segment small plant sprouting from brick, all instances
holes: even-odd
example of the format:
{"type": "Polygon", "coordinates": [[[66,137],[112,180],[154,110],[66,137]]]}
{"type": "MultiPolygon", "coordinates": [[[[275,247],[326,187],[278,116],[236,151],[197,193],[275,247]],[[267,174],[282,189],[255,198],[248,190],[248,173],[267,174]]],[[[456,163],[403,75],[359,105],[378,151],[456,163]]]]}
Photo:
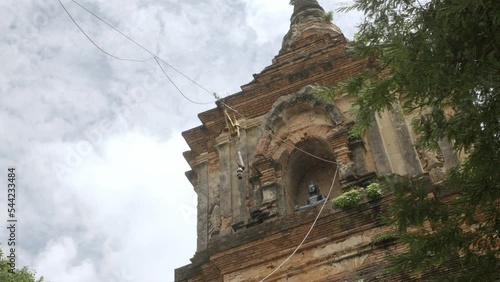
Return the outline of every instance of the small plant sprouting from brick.
{"type": "Polygon", "coordinates": [[[398,234],[394,231],[387,231],[379,233],[378,233],[372,236],[371,239],[372,243],[376,244],[386,242],[391,240],[395,240],[399,238],[398,234]]]}
{"type": "Polygon", "coordinates": [[[333,20],[333,11],[328,11],[330,12],[326,12],[323,14],[323,18],[325,21],[332,22],[333,20]]]}
{"type": "Polygon", "coordinates": [[[345,221],[341,219],[339,219],[338,224],[338,226],[344,229],[348,226],[347,225],[345,221]]]}
{"type": "Polygon", "coordinates": [[[372,183],[366,187],[365,192],[368,199],[373,200],[381,197],[382,195],[382,191],[380,187],[379,183],[373,182],[375,183],[372,183]]]}
{"type": "Polygon", "coordinates": [[[338,197],[334,198],[332,201],[334,205],[335,206],[343,210],[351,208],[356,207],[359,205],[363,198],[363,195],[360,189],[353,189],[349,191],[344,193],[338,197]]]}
{"type": "Polygon", "coordinates": [[[347,279],[349,280],[345,280],[342,282],[364,282],[366,281],[362,278],[359,278],[359,275],[357,274],[355,274],[349,278],[347,279]]]}

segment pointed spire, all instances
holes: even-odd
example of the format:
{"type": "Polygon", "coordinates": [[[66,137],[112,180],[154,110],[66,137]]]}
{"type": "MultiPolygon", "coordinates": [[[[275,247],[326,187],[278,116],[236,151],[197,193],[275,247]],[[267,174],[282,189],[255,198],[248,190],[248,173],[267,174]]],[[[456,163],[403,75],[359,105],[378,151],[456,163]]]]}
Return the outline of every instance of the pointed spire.
{"type": "Polygon", "coordinates": [[[307,10],[318,9],[324,12],[324,9],[319,5],[318,1],[314,0],[294,0],[292,2],[294,6],[294,12],[292,16],[292,17],[303,11],[307,10]]]}
{"type": "Polygon", "coordinates": [[[289,32],[285,35],[280,53],[284,53],[292,50],[295,43],[300,40],[314,33],[320,35],[328,33],[335,35],[343,34],[342,33],[339,28],[330,22],[324,17],[325,11],[321,5],[319,4],[317,0],[292,0],[290,3],[294,5],[294,11],[291,17],[291,23],[289,32]]]}

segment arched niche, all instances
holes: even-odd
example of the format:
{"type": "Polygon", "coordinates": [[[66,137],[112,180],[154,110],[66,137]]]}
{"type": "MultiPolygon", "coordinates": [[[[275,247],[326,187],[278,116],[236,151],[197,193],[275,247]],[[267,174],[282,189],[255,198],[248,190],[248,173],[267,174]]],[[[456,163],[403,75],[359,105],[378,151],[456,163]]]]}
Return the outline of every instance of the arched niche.
{"type": "Polygon", "coordinates": [[[338,131],[344,129],[344,117],[340,110],[332,103],[321,99],[315,94],[317,89],[312,86],[306,86],[295,94],[281,97],[277,100],[271,109],[265,117],[261,127],[257,143],[255,156],[259,155],[265,157],[270,157],[277,161],[282,155],[284,149],[283,142],[284,141],[294,144],[300,140],[309,136],[320,136],[327,139],[338,131]]]}
{"type": "MultiPolygon", "coordinates": [[[[307,86],[295,94],[281,97],[276,102],[266,116],[264,117],[257,143],[254,160],[251,166],[252,173],[262,195],[262,203],[259,210],[268,214],[280,216],[293,213],[293,206],[298,205],[304,205],[307,199],[307,184],[313,179],[320,187],[322,194],[326,195],[331,184],[336,168],[335,164],[321,161],[301,152],[302,150],[332,161],[336,161],[345,165],[349,164],[348,129],[344,117],[335,104],[318,98],[315,87],[307,86]]],[[[338,182],[334,189],[340,191],[338,182]]]]}
{"type": "MultiPolygon", "coordinates": [[[[308,138],[294,145],[297,147],[290,154],[287,163],[285,177],[285,186],[286,210],[287,214],[293,213],[293,207],[297,205],[301,206],[305,204],[309,197],[307,186],[312,181],[320,187],[322,195],[326,196],[332,183],[337,166],[335,162],[333,150],[326,140],[319,138],[308,138]],[[321,160],[303,152],[304,151],[323,159],[325,160],[321,160]],[[323,161],[327,160],[331,162],[323,161]]],[[[337,176],[332,192],[331,196],[340,194],[340,187],[337,176]]]]}

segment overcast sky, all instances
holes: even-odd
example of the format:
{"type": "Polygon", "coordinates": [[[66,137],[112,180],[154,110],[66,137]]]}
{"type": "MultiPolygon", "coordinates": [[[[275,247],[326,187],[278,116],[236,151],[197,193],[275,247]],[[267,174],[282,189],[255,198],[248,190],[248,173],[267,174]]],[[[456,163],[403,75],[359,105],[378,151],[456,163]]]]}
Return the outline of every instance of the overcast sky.
{"type": "MultiPolygon", "coordinates": [[[[71,21],[56,0],[19,1],[3,0],[0,4],[0,63],[0,184],[7,187],[7,168],[15,166],[17,174],[17,248],[18,266],[28,265],[51,282],[128,281],[173,281],[174,269],[188,264],[196,249],[196,195],[183,173],[189,168],[182,155],[188,148],[180,133],[200,124],[197,114],[216,105],[195,105],[182,97],[162,74],[154,60],[143,62],[120,61],[107,56],[90,43],[71,21]]],[[[240,86],[252,80],[252,74],[260,72],[280,50],[282,38],[288,30],[293,7],[288,5],[289,0],[214,0],[208,1],[182,0],[78,0],[84,5],[207,88],[224,96],[237,92],[240,86]]],[[[134,59],[148,59],[150,55],[98,21],[69,0],[62,0],[75,19],[94,41],[107,51],[119,57],[134,59]]],[[[213,98],[167,67],[166,71],[187,96],[196,101],[211,102],[213,98]]],[[[344,15],[335,13],[334,20],[348,38],[352,38],[356,25],[360,20],[359,14],[344,15]]],[[[0,197],[0,225],[7,225],[7,191],[3,188],[0,197]]],[[[327,11],[336,9],[340,1],[319,1],[327,11]]],[[[6,228],[0,228],[0,240],[4,247],[8,236],[6,228]]]]}

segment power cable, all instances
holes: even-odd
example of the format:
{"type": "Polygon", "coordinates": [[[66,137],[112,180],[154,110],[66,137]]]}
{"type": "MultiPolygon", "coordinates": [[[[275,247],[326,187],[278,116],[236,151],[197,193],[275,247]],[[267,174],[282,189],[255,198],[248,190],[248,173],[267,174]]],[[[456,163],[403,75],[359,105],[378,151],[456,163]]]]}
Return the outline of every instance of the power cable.
{"type": "MultiPolygon", "coordinates": [[[[121,31],[108,22],[103,19],[93,12],[75,0],[70,0],[90,14],[108,26],[145,51],[153,56],[147,59],[141,60],[127,59],[118,57],[105,51],[92,40],[83,30],[74,19],[61,1],[59,0],[58,1],[72,21],[95,47],[109,56],[119,60],[139,62],[143,62],[154,59],[164,74],[167,78],[184,98],[195,104],[204,105],[214,103],[212,102],[198,102],[193,100],[186,96],[170,77],[160,63],[160,61],[202,89],[216,98],[214,93],[210,91],[194,80],[189,77],[167,62],[121,31]]],[[[344,166],[343,164],[322,158],[297,147],[280,138],[282,142],[293,148],[319,160],[329,163],[344,166]]],[[[246,119],[246,117],[237,110],[223,102],[222,104],[242,117],[246,119]]],[[[269,132],[273,137],[278,137],[271,132],[269,132]]]]}
{"type": "Polygon", "coordinates": [[[247,119],[245,116],[238,111],[232,107],[223,102],[220,103],[226,107],[239,115],[244,118],[247,119]]]}
{"type": "Polygon", "coordinates": [[[102,48],[91,39],[89,35],[85,32],[71,15],[64,5],[60,0],[57,0],[64,10],[69,17],[78,28],[93,45],[102,52],[111,57],[115,59],[124,61],[141,62],[145,62],[153,58],[153,57],[145,59],[136,59],[122,58],[114,55],[108,52],[102,48]]]}
{"type": "Polygon", "coordinates": [[[285,263],[289,261],[292,256],[298,251],[310,234],[313,229],[323,210],[326,203],[327,203],[335,182],[339,167],[337,166],[333,179],[331,186],[325,200],[318,213],[313,223],[309,229],[305,236],[301,242],[289,256],[277,267],[270,273],[259,282],[262,282],[264,281],[279,270],[285,263]]]}
{"type": "Polygon", "coordinates": [[[163,73],[167,78],[174,86],[183,97],[189,101],[195,104],[203,105],[207,104],[211,104],[214,102],[198,102],[191,99],[184,94],[180,89],[173,81],[169,76],[161,65],[158,58],[155,56],[154,58],[156,62],[162,71],[163,73]]]}
{"type": "Polygon", "coordinates": [[[164,60],[159,57],[154,53],[133,39],[105,20],[100,17],[96,14],[75,0],[70,0],[86,11],[103,23],[105,24],[117,32],[136,45],[154,57],[155,57],[160,61],[172,69],[191,82],[196,85],[200,88],[213,96],[214,96],[214,93],[210,91],[200,84],[186,75],[182,72],[164,60]]]}
{"type": "Polygon", "coordinates": [[[124,58],[119,57],[112,54],[106,51],[93,41],[74,19],[66,8],[64,4],[59,0],[58,1],[72,21],[93,45],[101,51],[107,55],[118,60],[140,62],[144,62],[149,60],[154,59],[164,74],[182,96],[189,101],[195,104],[203,105],[206,104],[212,104],[214,102],[208,102],[204,103],[195,101],[187,97],[182,91],[175,83],[166,72],[164,68],[161,66],[160,61],[171,68],[178,73],[205,91],[213,96],[217,99],[216,95],[177,69],[164,60],[160,58],[155,54],[133,39],[125,34],[115,27],[76,1],[71,0],[76,4],[90,14],[126,38],[151,55],[152,57],[144,60],[140,60],[124,58]]]}
{"type": "MultiPolygon", "coordinates": [[[[280,138],[281,141],[291,147],[300,151],[305,154],[317,159],[325,162],[334,164],[342,166],[344,166],[343,164],[333,161],[322,158],[306,151],[297,147],[290,143],[280,138]]],[[[277,137],[277,136],[270,132],[271,135],[275,137],[277,137]]]]}
{"type": "Polygon", "coordinates": [[[82,5],[78,2],[74,0],[71,1],[73,2],[99,20],[114,30],[119,33],[130,41],[137,45],[139,47],[153,56],[155,56],[156,55],[152,53],[140,44],[133,39],[128,36],[112,25],[97,15],[93,12],[82,5]]]}

